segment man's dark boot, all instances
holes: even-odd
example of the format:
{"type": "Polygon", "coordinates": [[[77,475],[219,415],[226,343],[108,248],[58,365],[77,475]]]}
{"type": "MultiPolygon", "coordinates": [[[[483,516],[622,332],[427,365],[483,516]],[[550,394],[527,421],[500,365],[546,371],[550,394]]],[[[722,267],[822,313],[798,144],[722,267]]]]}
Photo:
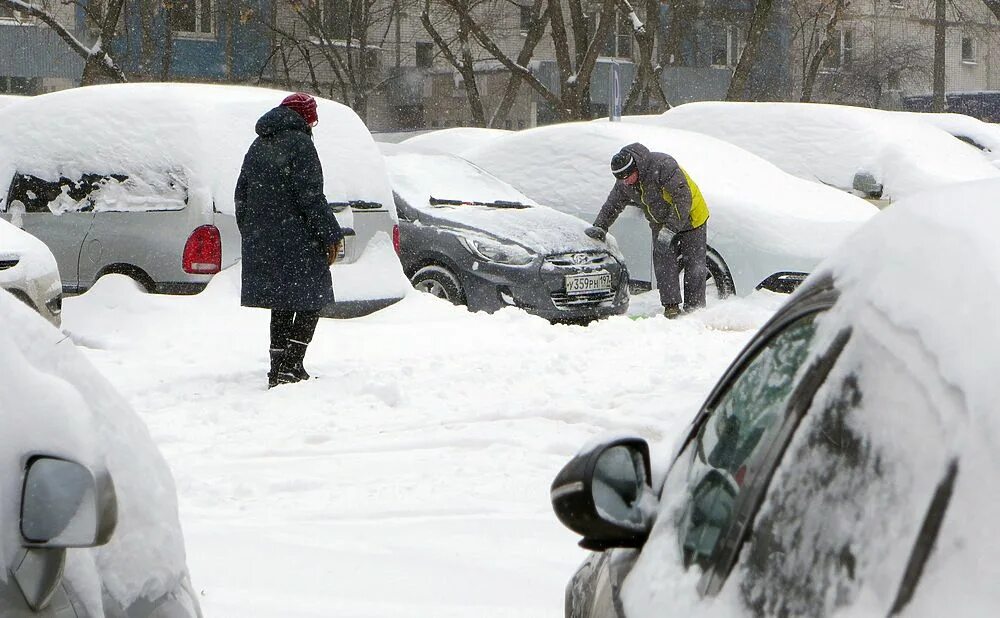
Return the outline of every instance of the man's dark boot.
{"type": "Polygon", "coordinates": [[[288,345],[288,354],[286,359],[287,367],[287,371],[298,381],[307,380],[311,378],[310,374],[306,371],[303,365],[304,358],[308,345],[295,340],[289,340],[288,345]]]}
{"type": "Polygon", "coordinates": [[[293,383],[299,381],[289,367],[288,362],[288,351],[285,349],[280,349],[270,348],[270,355],[271,365],[268,374],[268,387],[269,389],[281,384],[293,383]]]}
{"type": "Polygon", "coordinates": [[[663,313],[666,318],[671,319],[676,318],[681,315],[681,312],[679,304],[667,304],[669,305],[664,305],[664,309],[663,313]]]}

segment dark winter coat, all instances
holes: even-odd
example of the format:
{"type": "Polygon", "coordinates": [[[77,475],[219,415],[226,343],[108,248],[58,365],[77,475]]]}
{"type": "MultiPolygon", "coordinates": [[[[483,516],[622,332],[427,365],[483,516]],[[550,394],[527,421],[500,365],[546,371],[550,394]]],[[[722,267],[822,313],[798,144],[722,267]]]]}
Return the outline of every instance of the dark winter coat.
{"type": "Polygon", "coordinates": [[[256,124],[257,137],[246,154],[235,191],[236,219],[242,238],[242,305],[246,306],[297,311],[317,311],[333,301],[332,281],[328,261],[328,249],[344,237],[323,191],[323,172],[309,126],[301,116],[290,108],[279,106],[263,115],[256,124]]]}
{"type": "Polygon", "coordinates": [[[610,227],[629,203],[641,208],[651,227],[658,229],[663,226],[674,232],[684,232],[699,227],[707,221],[709,214],[707,205],[696,183],[679,165],[673,157],[663,153],[651,152],[640,143],[634,143],[623,148],[631,153],[637,165],[639,181],[630,187],[621,180],[617,180],[593,225],[606,230],[610,227]]]}

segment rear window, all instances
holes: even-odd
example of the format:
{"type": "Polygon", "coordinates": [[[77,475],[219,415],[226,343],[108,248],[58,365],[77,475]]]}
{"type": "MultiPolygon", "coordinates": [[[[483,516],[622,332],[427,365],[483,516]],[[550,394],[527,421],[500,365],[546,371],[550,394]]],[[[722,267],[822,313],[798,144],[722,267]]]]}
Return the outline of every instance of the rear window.
{"type": "Polygon", "coordinates": [[[75,178],[61,177],[56,180],[48,180],[28,174],[15,173],[7,198],[7,210],[22,209],[27,213],[106,212],[179,211],[186,206],[188,198],[187,184],[182,174],[175,172],[164,172],[142,176],[115,174],[83,174],[75,178]]]}

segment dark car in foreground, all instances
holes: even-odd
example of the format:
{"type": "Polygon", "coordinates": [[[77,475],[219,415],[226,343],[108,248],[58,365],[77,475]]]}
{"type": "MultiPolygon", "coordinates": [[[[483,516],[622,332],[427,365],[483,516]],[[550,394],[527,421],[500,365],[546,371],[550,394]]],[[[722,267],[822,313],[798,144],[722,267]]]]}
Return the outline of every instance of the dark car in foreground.
{"type": "Polygon", "coordinates": [[[585,235],[586,223],[532,201],[507,184],[462,159],[446,154],[416,152],[385,147],[386,164],[393,187],[400,224],[400,260],[414,287],[477,311],[493,312],[505,307],[518,307],[552,321],[586,321],[626,312],[628,305],[628,275],[622,255],[612,246],[594,240],[585,235]]]}
{"type": "Polygon", "coordinates": [[[877,216],[818,270],[757,334],[722,377],[682,439],[676,456],[657,462],[642,438],[626,436],[597,440],[573,458],[552,483],[551,497],[558,519],[583,537],[580,545],[593,551],[566,587],[567,617],[727,615],[802,616],[852,615],[983,616],[1000,614],[997,522],[1000,517],[1000,424],[997,415],[1000,330],[995,307],[1000,294],[1000,253],[990,231],[1000,224],[995,202],[1000,181],[982,181],[903,201],[877,216]]]}

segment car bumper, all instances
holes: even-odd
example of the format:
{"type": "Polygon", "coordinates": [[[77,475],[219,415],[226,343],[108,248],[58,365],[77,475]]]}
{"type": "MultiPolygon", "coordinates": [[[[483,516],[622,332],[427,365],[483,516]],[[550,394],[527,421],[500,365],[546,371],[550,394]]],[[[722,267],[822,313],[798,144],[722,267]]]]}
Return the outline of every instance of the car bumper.
{"type": "Polygon", "coordinates": [[[507,307],[517,307],[551,321],[567,321],[590,320],[624,313],[628,307],[628,271],[617,261],[609,256],[600,263],[581,265],[569,265],[550,257],[526,266],[516,266],[479,262],[471,268],[464,268],[460,276],[469,309],[491,312],[507,307]],[[611,286],[609,290],[571,294],[566,292],[566,275],[590,274],[607,271],[611,276],[611,286]]]}

